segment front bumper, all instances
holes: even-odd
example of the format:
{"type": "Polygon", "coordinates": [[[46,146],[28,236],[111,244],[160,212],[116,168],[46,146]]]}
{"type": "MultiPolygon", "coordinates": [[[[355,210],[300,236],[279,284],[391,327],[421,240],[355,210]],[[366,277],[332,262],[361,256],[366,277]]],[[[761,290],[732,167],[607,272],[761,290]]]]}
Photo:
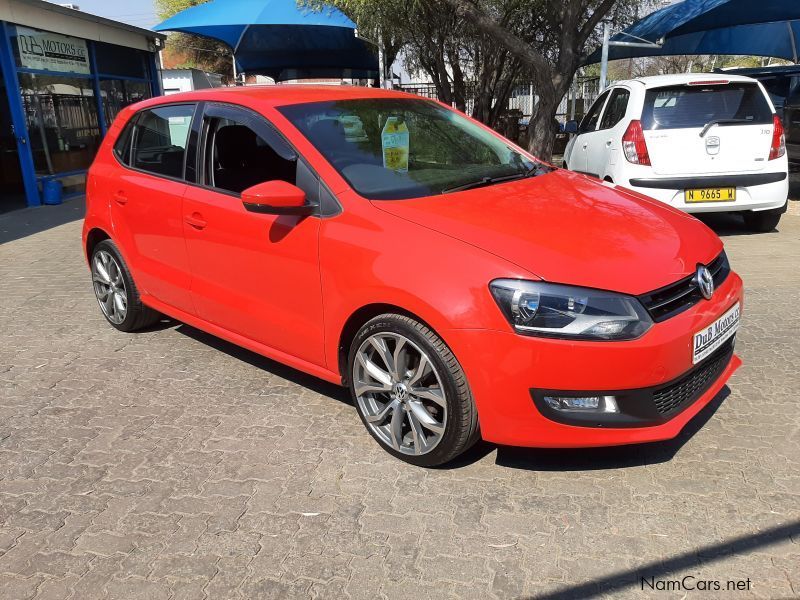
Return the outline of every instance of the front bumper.
{"type": "MultiPolygon", "coordinates": [[[[488,441],[503,444],[534,447],[585,447],[618,445],[666,440],[677,436],[689,420],[714,398],[742,362],[731,350],[712,375],[712,381],[694,401],[686,401],[658,415],[650,414],[646,405],[639,411],[629,409],[636,404],[636,396],[648,391],[663,390],[683,380],[695,370],[691,357],[693,334],[707,326],[742,299],[742,281],[732,272],[710,301],[703,301],[691,309],[653,326],[641,339],[624,342],[578,342],[521,336],[514,333],[489,330],[449,330],[444,336],[464,368],[478,409],[482,437],[488,441]],[[631,398],[626,410],[638,414],[642,420],[613,424],[606,422],[574,424],[559,422],[538,407],[532,396],[531,390],[556,390],[585,391],[587,396],[597,395],[597,390],[613,390],[620,395],[628,394],[631,398]]],[[[716,354],[702,362],[700,367],[717,358],[716,354]]]]}
{"type": "Polygon", "coordinates": [[[682,211],[690,213],[700,213],[772,210],[785,206],[788,197],[789,185],[787,173],[783,171],[777,172],[735,175],[670,178],[653,178],[649,177],[631,178],[627,187],[645,195],[656,199],[682,211]],[[736,188],[736,197],[735,201],[691,203],[685,201],[685,190],[703,188],[736,188]]]}

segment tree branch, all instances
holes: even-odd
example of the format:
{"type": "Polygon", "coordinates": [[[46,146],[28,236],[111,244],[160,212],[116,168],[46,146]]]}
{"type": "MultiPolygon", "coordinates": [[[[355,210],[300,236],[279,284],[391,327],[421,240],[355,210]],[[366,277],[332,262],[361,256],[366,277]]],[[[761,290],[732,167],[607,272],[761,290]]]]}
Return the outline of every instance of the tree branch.
{"type": "Polygon", "coordinates": [[[581,47],[583,45],[600,22],[609,12],[616,2],[616,0],[603,0],[597,8],[593,12],[584,24],[579,33],[580,38],[579,41],[581,47]]]}
{"type": "Polygon", "coordinates": [[[445,0],[456,12],[458,16],[467,20],[479,29],[499,42],[524,63],[534,69],[548,73],[552,72],[552,67],[546,59],[523,40],[503,27],[499,23],[469,0],[445,0]]]}

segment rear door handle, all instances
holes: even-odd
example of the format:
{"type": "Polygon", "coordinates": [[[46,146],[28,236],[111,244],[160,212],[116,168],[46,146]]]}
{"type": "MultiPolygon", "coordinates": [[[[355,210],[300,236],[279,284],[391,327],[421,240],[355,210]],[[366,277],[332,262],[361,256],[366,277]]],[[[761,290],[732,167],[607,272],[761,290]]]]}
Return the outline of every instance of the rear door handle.
{"type": "Polygon", "coordinates": [[[122,191],[117,191],[113,196],[114,200],[119,204],[121,205],[125,205],[128,201],[127,195],[122,191]]]}
{"type": "Polygon", "coordinates": [[[189,225],[196,229],[203,229],[207,226],[207,222],[203,219],[200,213],[195,212],[185,218],[185,222],[189,225]]]}

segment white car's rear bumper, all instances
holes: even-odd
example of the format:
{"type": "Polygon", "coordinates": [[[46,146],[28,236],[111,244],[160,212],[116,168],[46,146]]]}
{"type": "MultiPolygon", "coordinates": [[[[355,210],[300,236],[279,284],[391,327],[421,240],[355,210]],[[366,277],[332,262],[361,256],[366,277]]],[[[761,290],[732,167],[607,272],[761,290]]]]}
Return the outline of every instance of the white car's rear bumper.
{"type": "Polygon", "coordinates": [[[789,181],[787,172],[778,171],[770,173],[742,174],[719,176],[669,177],[632,178],[628,186],[638,192],[656,199],[688,213],[697,213],[770,210],[785,207],[789,191],[789,181]],[[685,201],[685,190],[705,188],[736,188],[736,201],[691,203],[685,201]]]}

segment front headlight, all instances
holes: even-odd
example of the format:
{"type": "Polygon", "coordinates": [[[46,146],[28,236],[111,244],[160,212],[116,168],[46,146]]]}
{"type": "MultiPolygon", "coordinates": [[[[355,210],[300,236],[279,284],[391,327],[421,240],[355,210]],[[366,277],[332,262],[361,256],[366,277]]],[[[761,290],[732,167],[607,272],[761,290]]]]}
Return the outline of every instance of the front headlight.
{"type": "Polygon", "coordinates": [[[598,290],[522,280],[498,279],[490,283],[491,292],[505,316],[518,333],[526,335],[570,339],[595,340],[630,340],[640,337],[649,329],[653,322],[641,303],[635,297],[598,290]]]}

